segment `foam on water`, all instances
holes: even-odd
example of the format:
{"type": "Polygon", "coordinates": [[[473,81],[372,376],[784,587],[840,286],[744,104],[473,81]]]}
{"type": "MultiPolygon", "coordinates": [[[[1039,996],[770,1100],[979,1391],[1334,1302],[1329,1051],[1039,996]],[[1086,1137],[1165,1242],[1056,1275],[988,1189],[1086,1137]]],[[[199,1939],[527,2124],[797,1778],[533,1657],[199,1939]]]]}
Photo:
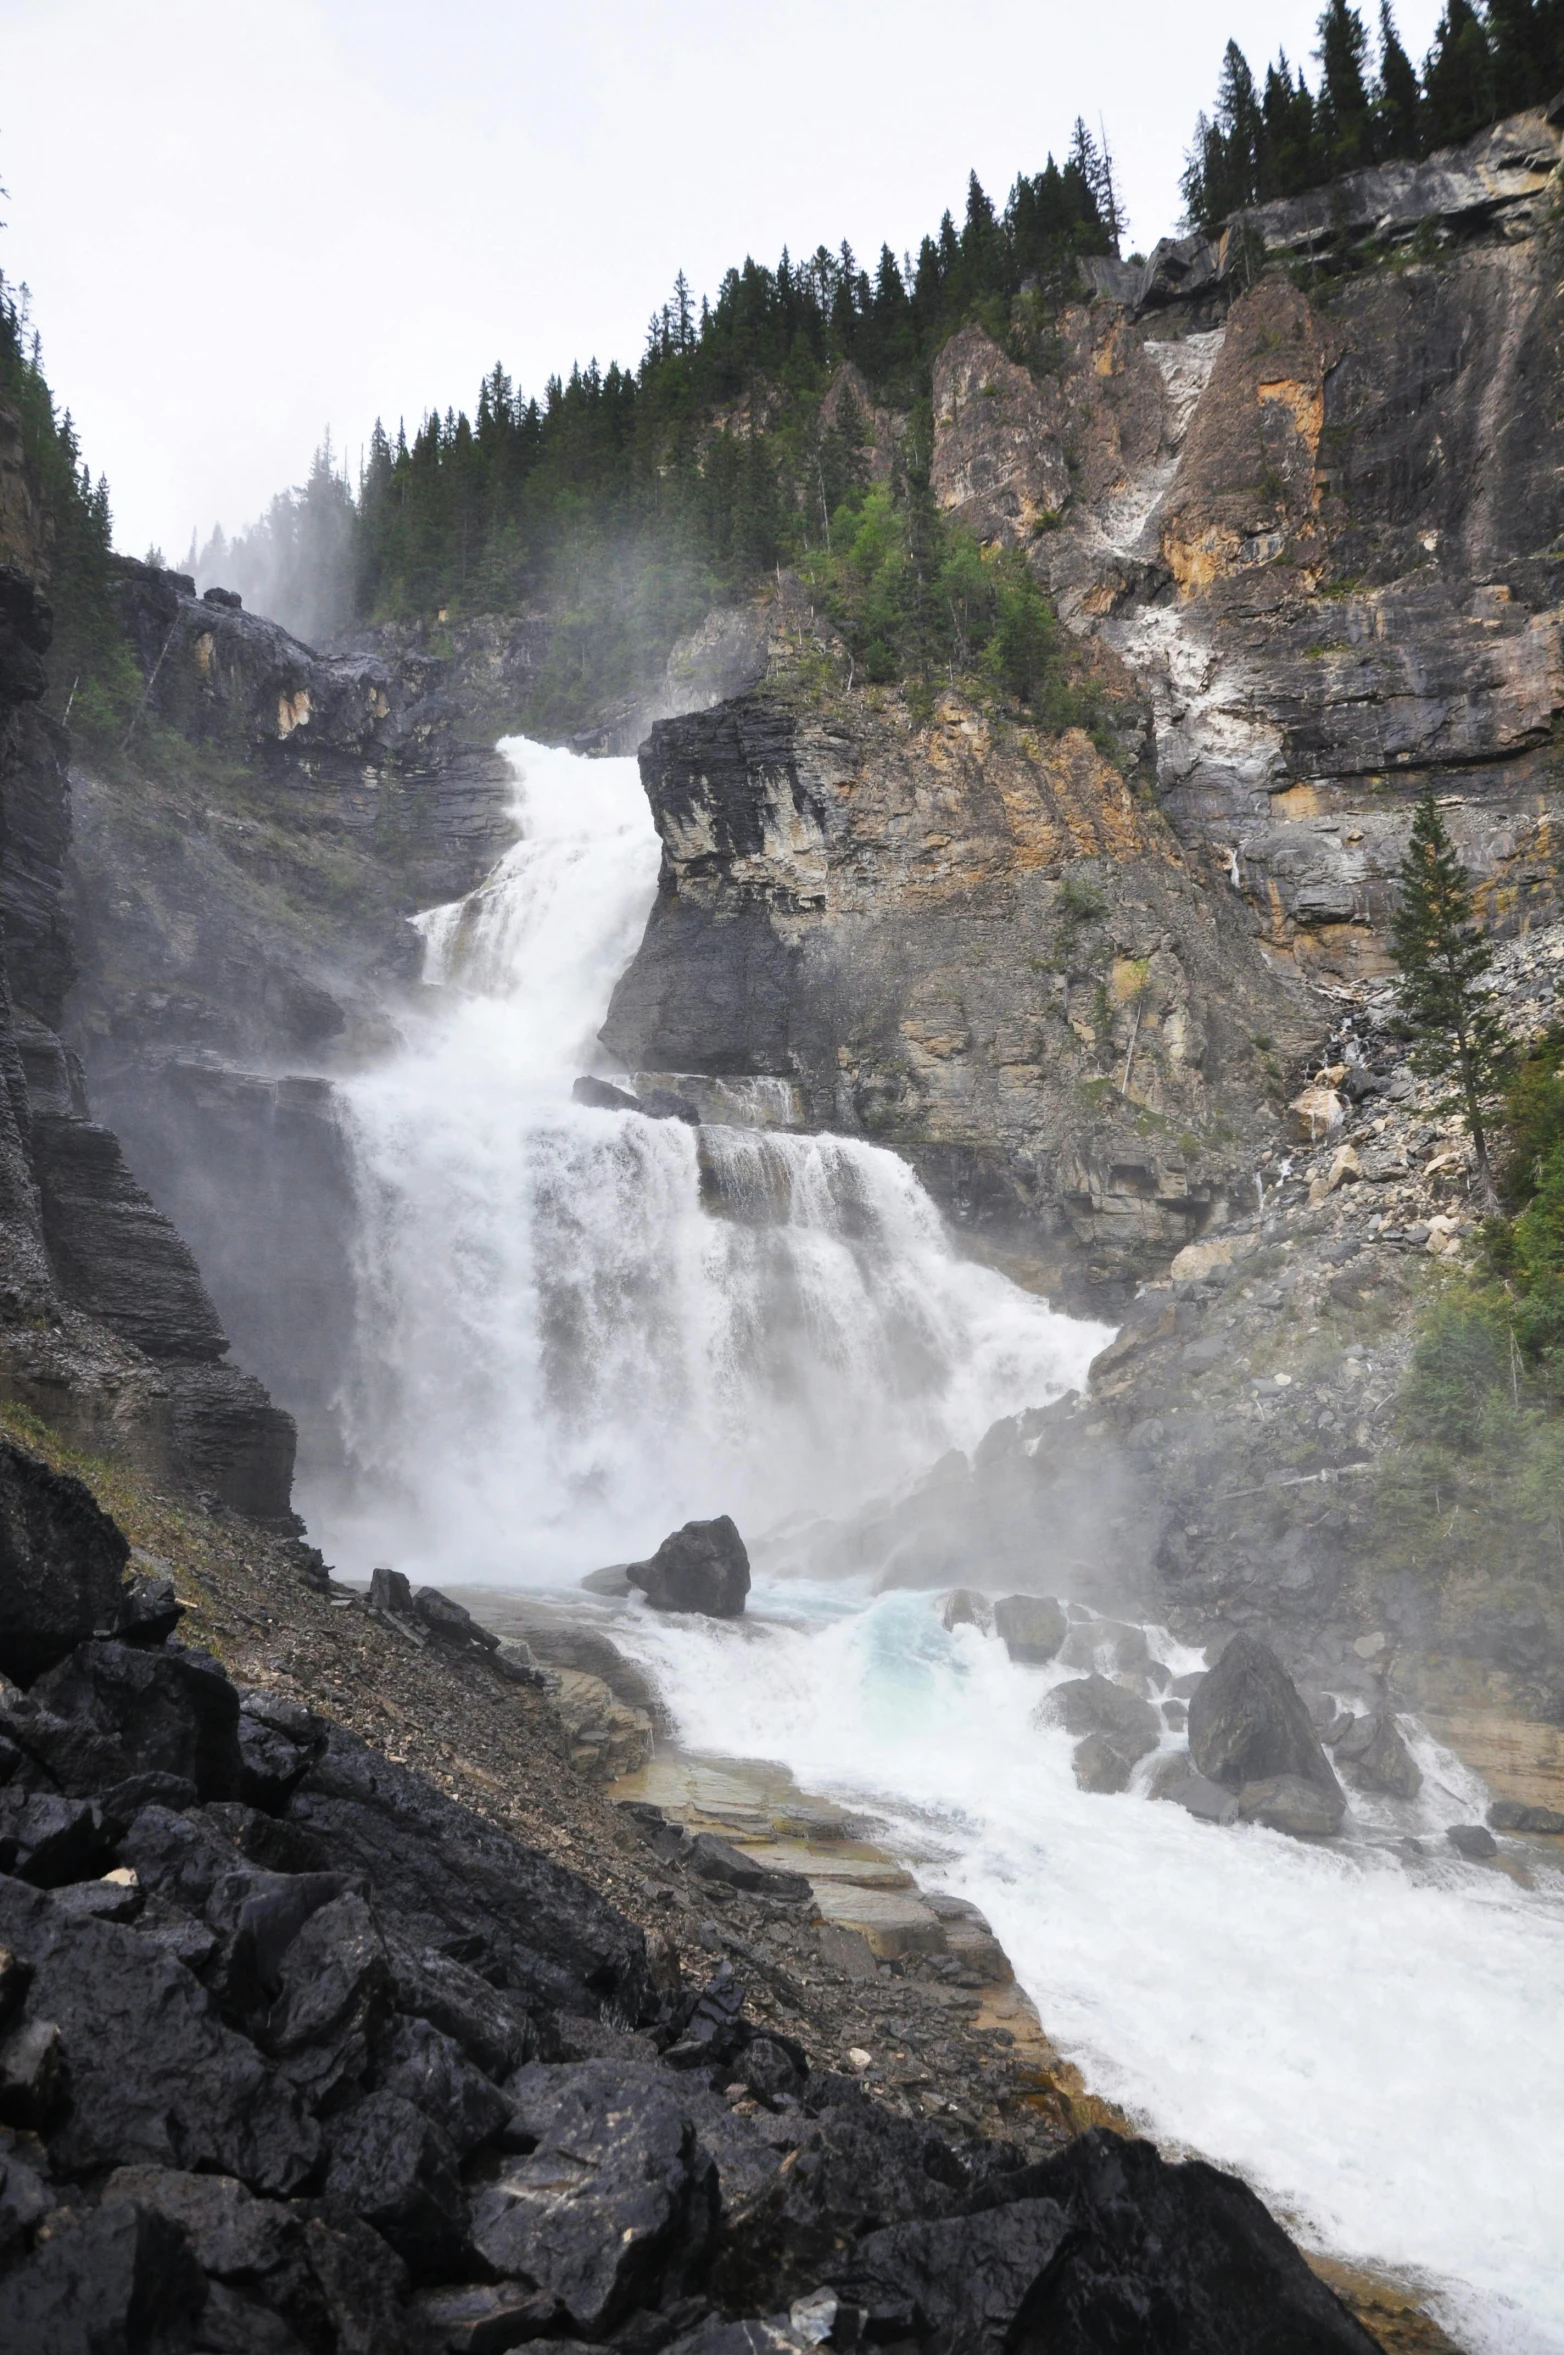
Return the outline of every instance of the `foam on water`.
{"type": "Polygon", "coordinates": [[[845,1510],[954,1447],[971,1447],[995,1418],[1078,1383],[1107,1330],[1067,1319],[951,1250],[935,1207],[901,1159],[856,1139],[754,1132],[577,1107],[571,1080],[602,1062],[594,1040],[613,986],[637,946],[654,896],[660,851],[635,761],[594,761],[510,739],[523,838],[474,894],[422,917],[432,1004],[403,1050],[340,1091],[360,1195],[359,1334],[339,1424],[350,1475],[305,1495],[307,1517],[344,1569],[390,1560],[426,1579],[519,1581],[648,1552],[684,1518],[730,1511],[751,1535],[793,1515],[845,1510]]]}
{"type": "MultiPolygon", "coordinates": [[[[808,1788],[872,1804],[927,1882],[973,1899],[988,1916],[1055,2041],[1083,2065],[1093,2088],[1124,2104],[1162,2138],[1238,2168],[1315,2245],[1429,2281],[1463,2345],[1508,2353],[1564,2347],[1564,1881],[1555,1873],[1532,1891],[1453,1855],[1442,1827],[1478,1815],[1485,1799],[1475,1778],[1414,1728],[1426,1785],[1415,1803],[1353,1803],[1359,1826],[1425,1836],[1420,1862],[1371,1837],[1316,1848],[1255,1827],[1215,1828],[1143,1796],[1153,1760],[1122,1797],[1082,1794],[1074,1784],[1069,1736],[1030,1723],[1040,1693],[1066,1672],[1021,1668],[973,1628],[945,1632],[930,1597],[853,1595],[790,1584],[754,1601],[787,1616],[733,1627],[632,1613],[627,1641],[653,1671],[688,1747],[778,1759],[808,1788]]],[[[1176,1671],[1198,1662],[1153,1632],[1153,1650],[1176,1671]]]]}

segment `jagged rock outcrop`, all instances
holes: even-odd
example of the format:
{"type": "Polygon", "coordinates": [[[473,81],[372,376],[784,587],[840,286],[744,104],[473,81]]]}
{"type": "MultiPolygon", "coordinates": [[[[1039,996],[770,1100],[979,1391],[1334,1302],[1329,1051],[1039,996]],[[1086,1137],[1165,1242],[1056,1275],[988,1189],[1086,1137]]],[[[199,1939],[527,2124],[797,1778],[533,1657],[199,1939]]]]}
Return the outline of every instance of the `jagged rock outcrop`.
{"type": "Polygon", "coordinates": [[[874,1138],[908,1153],[956,1217],[1052,1275],[1084,1250],[1109,1278],[1157,1261],[1199,1232],[1230,1183],[1233,1138],[1256,1139],[1267,1071],[1254,1041],[1295,1030],[1298,1015],[1226,905],[1196,888],[1167,829],[1083,733],[1057,737],[1004,725],[950,696],[923,727],[894,698],[817,701],[773,689],[653,729],[641,765],[665,849],[658,899],[639,954],[616,989],[602,1037],[627,1062],[722,1074],[771,1074],[797,1085],[811,1123],[874,1138]]]}

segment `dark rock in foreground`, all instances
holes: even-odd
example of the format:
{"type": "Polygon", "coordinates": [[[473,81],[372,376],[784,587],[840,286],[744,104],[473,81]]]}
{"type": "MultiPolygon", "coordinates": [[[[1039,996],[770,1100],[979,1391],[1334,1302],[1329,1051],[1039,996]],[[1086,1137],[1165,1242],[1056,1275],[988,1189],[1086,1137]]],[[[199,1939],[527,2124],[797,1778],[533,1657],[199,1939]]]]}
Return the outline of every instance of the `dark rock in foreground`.
{"type": "Polygon", "coordinates": [[[750,1585],[749,1561],[745,1545],[731,1517],[724,1515],[709,1521],[691,1521],[664,1540],[651,1560],[626,1567],[630,1585],[643,1591],[652,1607],[732,1619],[742,1615],[750,1585]]]}
{"type": "MultiPolygon", "coordinates": [[[[0,1707],[0,2346],[53,2355],[498,2355],[512,2345],[713,2355],[896,2343],[910,2355],[1038,2349],[1366,2350],[1371,2346],[1250,2193],[1230,2178],[1098,2131],[1039,2168],[1008,2144],[951,2143],[823,2069],[782,2029],[753,2024],[729,1963],[697,1992],[672,1986],[639,1932],[592,1888],[296,1702],[260,1689],[239,1695],[215,1662],[169,1639],[163,1598],[131,1613],[135,1642],[91,1634],[0,1707]]],[[[43,1652],[117,1595],[95,1583],[116,1555],[112,1525],[80,1512],[53,1521],[34,1549],[69,1601],[43,1652]]],[[[686,1836],[694,1871],[714,1880],[756,1877],[784,1901],[789,1881],[707,1835],[686,1836]]],[[[731,1522],[680,1532],[686,1562],[748,1572],[731,1522]]],[[[475,1650],[468,1627],[382,1578],[379,1598],[475,1650]]],[[[1092,1678],[1119,1710],[1145,1711],[1137,1697],[1092,1678]]],[[[654,1841],[669,1830],[644,1809],[630,1818],[654,1841]]]]}
{"type": "MultiPolygon", "coordinates": [[[[1191,1697],[1188,1728],[1190,1755],[1199,1773],[1211,1781],[1235,1789],[1293,1779],[1313,1787],[1334,1819],[1328,1829],[1337,1829],[1345,1812],[1345,1797],[1325,1755],[1306,1706],[1274,1651],[1256,1639],[1242,1634],[1234,1638],[1191,1697]]],[[[1287,1805],[1273,1796],[1253,1803],[1257,1820],[1270,1820],[1265,1808],[1287,1805]]]]}
{"type": "Polygon", "coordinates": [[[97,1630],[114,1626],[122,1606],[122,1581],[130,1550],[124,1538],[81,1481],[53,1470],[7,1442],[0,1441],[0,1673],[26,1685],[97,1630]]]}

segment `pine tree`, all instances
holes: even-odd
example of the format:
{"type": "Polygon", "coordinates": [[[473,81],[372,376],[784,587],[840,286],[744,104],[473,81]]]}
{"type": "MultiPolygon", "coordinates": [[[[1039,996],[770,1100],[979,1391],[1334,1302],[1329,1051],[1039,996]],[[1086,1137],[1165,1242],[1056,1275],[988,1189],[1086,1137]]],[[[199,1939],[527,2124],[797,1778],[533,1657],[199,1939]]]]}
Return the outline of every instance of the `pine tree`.
{"type": "Polygon", "coordinates": [[[1448,0],[1424,69],[1428,145],[1435,149],[1467,140],[1494,116],[1492,57],[1484,24],[1467,0],[1448,0]]]}
{"type": "Polygon", "coordinates": [[[1508,1041],[1485,980],[1493,959],[1493,945],[1480,929],[1470,880],[1457,858],[1430,786],[1417,806],[1407,852],[1399,871],[1400,897],[1391,923],[1391,949],[1401,972],[1400,1011],[1414,1033],[1413,1067],[1424,1074],[1452,1081],[1452,1094],[1444,1108],[1461,1111],[1473,1141],[1480,1183],[1485,1193],[1492,1193],[1485,1110],[1496,1095],[1508,1041]]]}
{"type": "Polygon", "coordinates": [[[1422,93],[1416,71],[1400,42],[1388,0],[1380,0],[1380,65],[1373,103],[1375,122],[1375,151],[1380,160],[1411,158],[1422,152],[1422,93]]]}
{"type": "Polygon", "coordinates": [[[1275,64],[1268,69],[1262,105],[1264,124],[1264,150],[1261,193],[1265,199],[1296,195],[1313,184],[1315,105],[1300,68],[1295,78],[1284,50],[1279,52],[1275,64]]]}
{"type": "Polygon", "coordinates": [[[1372,119],[1364,72],[1368,39],[1360,15],[1343,0],[1330,0],[1318,23],[1319,47],[1316,53],[1323,71],[1316,112],[1323,170],[1328,175],[1354,170],[1372,161],[1372,119]]]}

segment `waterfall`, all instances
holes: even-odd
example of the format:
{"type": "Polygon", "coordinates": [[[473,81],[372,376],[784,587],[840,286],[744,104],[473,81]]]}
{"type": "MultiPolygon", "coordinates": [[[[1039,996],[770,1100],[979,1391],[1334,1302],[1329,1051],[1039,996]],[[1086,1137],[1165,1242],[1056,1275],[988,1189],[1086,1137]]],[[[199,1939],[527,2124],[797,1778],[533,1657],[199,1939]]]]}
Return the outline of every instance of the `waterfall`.
{"type": "MultiPolygon", "coordinates": [[[[914,1474],[951,1447],[971,1447],[993,1419],[1078,1384],[1106,1329],[1070,1320],[952,1250],[935,1207],[903,1160],[863,1141],[593,1110],[571,1101],[572,1078],[603,1066],[595,1038],[614,982],[635,951],[656,889],[659,847],[634,761],[581,758],[512,738],[521,840],[476,891],[421,918],[430,1001],[400,1051],[340,1090],[359,1191],[358,1328],[339,1426],[348,1475],[305,1496],[308,1518],[346,1570],[389,1559],[425,1578],[536,1582],[648,1552],[683,1519],[729,1511],[751,1537],[799,1515],[838,1512],[914,1474]]],[[[791,1089],[729,1089],[736,1118],[749,1098],[774,1119],[791,1089]]]]}

